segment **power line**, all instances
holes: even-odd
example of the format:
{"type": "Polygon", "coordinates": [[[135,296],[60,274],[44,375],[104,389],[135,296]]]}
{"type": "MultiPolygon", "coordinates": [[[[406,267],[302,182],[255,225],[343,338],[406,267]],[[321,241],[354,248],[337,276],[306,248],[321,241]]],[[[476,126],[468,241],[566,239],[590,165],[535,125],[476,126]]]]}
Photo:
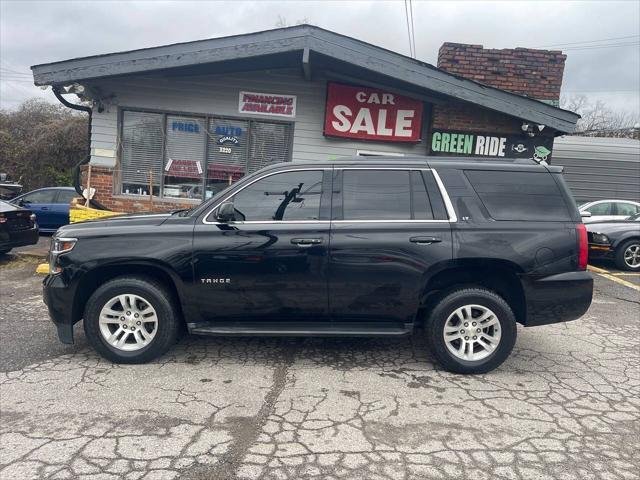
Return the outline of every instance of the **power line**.
{"type": "Polygon", "coordinates": [[[575,47],[563,48],[563,51],[571,51],[573,52],[578,51],[593,50],[607,48],[619,48],[631,46],[636,46],[640,45],[640,42],[628,42],[624,43],[619,43],[611,44],[599,45],[580,47],[575,47]]]}
{"type": "Polygon", "coordinates": [[[588,40],[579,42],[561,43],[552,44],[535,47],[532,48],[545,48],[559,46],[575,45],[593,43],[597,43],[605,41],[617,40],[633,38],[640,37],[640,34],[636,34],[634,35],[625,36],[619,37],[615,37],[596,40],[588,40]]]}
{"type": "Polygon", "coordinates": [[[407,0],[404,0],[405,14],[406,22],[408,37],[410,53],[410,57],[414,58],[414,54],[412,44],[412,38],[409,19],[409,13],[408,9],[407,0]]]}
{"type": "Polygon", "coordinates": [[[411,20],[412,43],[413,45],[414,59],[417,55],[415,40],[415,34],[414,19],[412,5],[412,0],[409,0],[409,4],[411,20]]]}

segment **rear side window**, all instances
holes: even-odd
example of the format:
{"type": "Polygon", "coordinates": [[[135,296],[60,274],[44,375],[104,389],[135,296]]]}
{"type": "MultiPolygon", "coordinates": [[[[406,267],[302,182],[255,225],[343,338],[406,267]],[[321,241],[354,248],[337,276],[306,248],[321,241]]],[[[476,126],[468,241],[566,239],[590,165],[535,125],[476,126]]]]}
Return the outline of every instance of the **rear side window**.
{"type": "Polygon", "coordinates": [[[617,215],[631,216],[636,214],[637,212],[638,214],[638,208],[636,205],[628,203],[617,203],[616,206],[617,211],[616,212],[617,215]]]}
{"type": "Polygon", "coordinates": [[[400,220],[406,220],[411,219],[411,194],[408,170],[345,170],[343,174],[343,214],[345,220],[383,220],[387,219],[400,220]]]}
{"type": "Polygon", "coordinates": [[[495,171],[484,171],[468,170],[464,173],[491,216],[496,220],[560,221],[571,221],[571,217],[561,192],[551,174],[539,172],[495,171]]]}
{"type": "Polygon", "coordinates": [[[55,203],[69,204],[74,198],[79,196],[75,191],[71,190],[61,190],[58,192],[58,196],[55,203]]]}
{"type": "Polygon", "coordinates": [[[439,190],[431,172],[415,170],[382,170],[348,169],[343,171],[343,194],[342,201],[343,219],[348,220],[444,220],[448,219],[439,190]]]}

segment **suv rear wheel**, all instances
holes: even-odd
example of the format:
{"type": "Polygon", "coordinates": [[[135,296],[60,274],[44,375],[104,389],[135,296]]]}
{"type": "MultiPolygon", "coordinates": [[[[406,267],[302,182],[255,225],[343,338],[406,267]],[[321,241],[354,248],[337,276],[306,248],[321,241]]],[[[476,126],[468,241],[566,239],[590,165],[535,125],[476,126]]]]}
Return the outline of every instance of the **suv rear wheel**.
{"type": "Polygon", "coordinates": [[[516,340],[517,328],[513,311],[503,298],[491,291],[481,288],[465,288],[450,292],[439,301],[432,311],[425,330],[431,351],[442,366],[448,371],[466,374],[484,373],[494,369],[504,362],[512,350],[516,340]]]}
{"type": "Polygon", "coordinates": [[[147,362],[165,353],[177,339],[180,323],[173,296],[164,285],[149,277],[117,277],[100,286],[89,299],[85,308],[84,327],[88,340],[99,354],[116,363],[142,363],[147,362]]]}

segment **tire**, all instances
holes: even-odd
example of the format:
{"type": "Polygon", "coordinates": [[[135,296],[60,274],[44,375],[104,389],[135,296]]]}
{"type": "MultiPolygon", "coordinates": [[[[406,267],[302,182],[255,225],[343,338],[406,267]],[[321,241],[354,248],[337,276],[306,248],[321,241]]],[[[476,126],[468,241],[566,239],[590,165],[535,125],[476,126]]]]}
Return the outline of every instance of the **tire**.
{"type": "Polygon", "coordinates": [[[503,298],[492,291],[482,288],[465,288],[451,291],[444,295],[432,310],[425,327],[428,343],[432,353],[444,369],[451,372],[465,374],[476,374],[489,372],[503,363],[511,353],[517,336],[517,327],[513,311],[503,298]],[[477,336],[479,340],[473,340],[473,335],[464,335],[460,332],[477,333],[478,328],[482,329],[477,336]],[[473,326],[474,321],[480,319],[484,314],[488,315],[485,319],[473,326]],[[445,326],[450,337],[451,341],[445,341],[445,326]],[[470,320],[466,307],[473,306],[470,311],[471,315],[470,320]],[[468,326],[464,327],[464,319],[469,319],[468,326]],[[494,348],[486,348],[482,345],[494,345],[494,348]],[[450,350],[456,350],[456,355],[450,350]],[[467,345],[462,347],[464,341],[467,345]]]}
{"type": "Polygon", "coordinates": [[[123,276],[108,281],[99,287],[89,299],[85,307],[84,328],[88,341],[101,356],[115,363],[135,364],[148,362],[167,352],[177,339],[181,324],[180,317],[177,308],[177,301],[172,293],[161,283],[149,277],[137,276],[123,276]],[[108,337],[115,338],[110,344],[108,337]],[[118,335],[113,337],[116,331],[121,331],[118,335]],[[101,323],[101,315],[105,321],[101,323]]]}
{"type": "Polygon", "coordinates": [[[635,257],[635,262],[633,256],[628,257],[634,253],[640,254],[640,239],[632,239],[621,244],[615,251],[615,264],[620,270],[635,271],[640,271],[640,258],[635,257]]]}

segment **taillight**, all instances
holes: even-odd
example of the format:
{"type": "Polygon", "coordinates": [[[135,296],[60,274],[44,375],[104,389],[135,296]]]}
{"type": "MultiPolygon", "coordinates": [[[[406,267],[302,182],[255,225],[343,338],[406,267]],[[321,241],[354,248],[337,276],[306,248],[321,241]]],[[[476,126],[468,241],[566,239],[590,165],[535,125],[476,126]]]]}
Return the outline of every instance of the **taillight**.
{"type": "Polygon", "coordinates": [[[588,258],[588,244],[586,226],[581,223],[576,225],[576,232],[578,244],[578,270],[586,270],[587,266],[588,258]]]}

